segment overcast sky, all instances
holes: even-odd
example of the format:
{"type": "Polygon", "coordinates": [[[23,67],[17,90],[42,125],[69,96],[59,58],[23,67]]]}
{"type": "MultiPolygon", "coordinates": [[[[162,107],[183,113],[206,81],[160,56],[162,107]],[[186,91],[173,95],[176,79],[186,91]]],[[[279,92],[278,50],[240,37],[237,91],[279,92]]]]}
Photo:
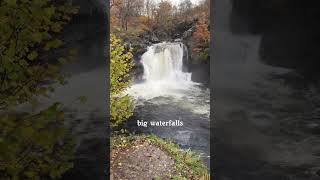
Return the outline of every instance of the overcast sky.
{"type": "MultiPolygon", "coordinates": [[[[176,5],[177,5],[184,0],[166,0],[171,2],[176,5]]],[[[190,1],[194,4],[197,4],[200,0],[192,0],[190,1]]],[[[161,0],[158,0],[159,3],[161,0]]]]}
{"type": "MultiPolygon", "coordinates": [[[[184,0],[169,0],[172,2],[176,5],[177,5],[184,0]]],[[[194,4],[197,4],[199,0],[192,0],[190,1],[194,4]]]]}

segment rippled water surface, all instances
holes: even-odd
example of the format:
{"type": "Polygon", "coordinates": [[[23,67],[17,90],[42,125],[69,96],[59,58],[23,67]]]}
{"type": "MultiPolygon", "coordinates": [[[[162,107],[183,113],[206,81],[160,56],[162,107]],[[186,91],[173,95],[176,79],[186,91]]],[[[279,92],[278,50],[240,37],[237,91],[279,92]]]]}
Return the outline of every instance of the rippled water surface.
{"type": "Polygon", "coordinates": [[[154,134],[162,138],[170,139],[176,142],[183,148],[193,150],[199,153],[209,167],[210,147],[210,124],[209,120],[210,108],[210,98],[209,89],[200,84],[191,81],[191,73],[183,72],[183,55],[184,51],[183,44],[179,43],[161,43],[149,47],[148,51],[143,55],[141,60],[144,66],[144,81],[139,83],[135,84],[126,91],[134,98],[135,106],[134,116],[124,125],[132,132],[141,133],[154,134]],[[173,121],[178,120],[183,122],[183,126],[178,127],[174,126],[163,127],[151,126],[145,127],[141,126],[137,126],[137,120],[146,122],[155,121],[173,121]]]}

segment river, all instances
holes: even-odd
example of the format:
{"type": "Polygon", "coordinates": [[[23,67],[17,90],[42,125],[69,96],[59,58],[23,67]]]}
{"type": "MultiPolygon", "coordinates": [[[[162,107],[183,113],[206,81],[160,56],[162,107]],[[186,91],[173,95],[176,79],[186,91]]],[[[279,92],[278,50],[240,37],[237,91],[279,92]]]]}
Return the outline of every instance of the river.
{"type": "Polygon", "coordinates": [[[184,44],[179,42],[169,43],[169,41],[151,45],[141,58],[141,62],[144,68],[143,80],[132,85],[126,92],[134,98],[135,108],[133,117],[128,120],[124,126],[130,133],[139,133],[154,134],[162,138],[172,140],[180,145],[183,149],[190,149],[200,154],[205,163],[209,168],[210,148],[210,121],[209,117],[210,111],[210,98],[209,89],[200,83],[194,82],[191,79],[192,73],[184,71],[185,61],[187,51],[184,44]],[[181,122],[184,124],[178,127],[177,124],[170,126],[152,126],[151,122],[170,122],[181,122]],[[147,127],[137,125],[137,120],[149,123],[147,127]]]}
{"type": "Polygon", "coordinates": [[[213,118],[214,122],[214,165],[216,179],[245,180],[249,179],[270,180],[286,179],[295,180],[319,179],[320,169],[320,161],[319,157],[320,145],[319,134],[320,130],[319,115],[319,91],[317,83],[311,83],[307,81],[297,72],[293,69],[274,67],[261,62],[259,51],[262,36],[251,34],[234,34],[230,29],[230,14],[232,10],[230,1],[220,1],[215,4],[216,10],[215,49],[213,49],[214,56],[213,81],[214,114],[213,118]]]}

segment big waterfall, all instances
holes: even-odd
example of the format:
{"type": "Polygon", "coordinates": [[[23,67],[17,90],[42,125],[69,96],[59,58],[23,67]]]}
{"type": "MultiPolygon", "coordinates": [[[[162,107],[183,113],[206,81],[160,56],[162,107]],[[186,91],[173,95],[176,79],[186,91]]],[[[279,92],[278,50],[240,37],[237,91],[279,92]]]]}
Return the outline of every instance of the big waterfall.
{"type": "Polygon", "coordinates": [[[143,77],[144,81],[143,83],[135,84],[128,90],[129,94],[136,96],[143,97],[147,99],[160,96],[177,96],[182,95],[183,91],[190,90],[190,88],[194,88],[198,83],[192,82],[191,79],[191,73],[185,72],[183,71],[184,67],[184,58],[187,57],[187,51],[185,46],[183,43],[177,42],[172,43],[166,42],[155,44],[147,48],[149,49],[144,53],[141,58],[141,62],[144,68],[144,72],[143,77]]]}
{"type": "Polygon", "coordinates": [[[180,43],[160,43],[149,47],[148,51],[143,55],[141,61],[143,65],[144,69],[144,77],[147,82],[159,83],[164,85],[167,84],[175,85],[183,83],[191,83],[191,73],[183,72],[184,44],[180,43]]]}

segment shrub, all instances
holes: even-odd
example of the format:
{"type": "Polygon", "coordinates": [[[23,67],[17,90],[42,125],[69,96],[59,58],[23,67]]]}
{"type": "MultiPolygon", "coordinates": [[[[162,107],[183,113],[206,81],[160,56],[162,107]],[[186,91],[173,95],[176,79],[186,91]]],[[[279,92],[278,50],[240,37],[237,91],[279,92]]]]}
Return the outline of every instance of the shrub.
{"type": "Polygon", "coordinates": [[[133,103],[131,99],[128,95],[123,95],[123,91],[130,85],[131,81],[129,78],[129,72],[132,67],[131,60],[133,56],[130,49],[128,52],[121,40],[116,37],[115,35],[111,34],[110,39],[110,98],[110,111],[111,119],[110,123],[111,127],[114,127],[128,118],[133,114],[133,103]]]}
{"type": "MultiPolygon", "coordinates": [[[[40,95],[44,95],[52,89],[52,87],[44,86],[45,82],[50,81],[64,83],[64,76],[59,73],[60,63],[49,63],[48,52],[63,45],[63,41],[57,38],[63,27],[71,18],[72,14],[77,13],[77,9],[67,4],[64,4],[57,0],[2,0],[0,6],[0,94],[0,110],[28,101],[35,100],[35,96],[40,95]]],[[[61,57],[58,61],[63,64],[68,58],[61,57]]]]}
{"type": "Polygon", "coordinates": [[[35,115],[28,114],[6,113],[0,114],[0,125],[1,129],[0,134],[0,169],[1,179],[24,179],[28,180],[45,179],[56,179],[60,178],[62,174],[73,166],[72,162],[75,148],[75,143],[64,127],[63,123],[64,117],[63,112],[59,108],[59,104],[55,104],[35,115]]]}

